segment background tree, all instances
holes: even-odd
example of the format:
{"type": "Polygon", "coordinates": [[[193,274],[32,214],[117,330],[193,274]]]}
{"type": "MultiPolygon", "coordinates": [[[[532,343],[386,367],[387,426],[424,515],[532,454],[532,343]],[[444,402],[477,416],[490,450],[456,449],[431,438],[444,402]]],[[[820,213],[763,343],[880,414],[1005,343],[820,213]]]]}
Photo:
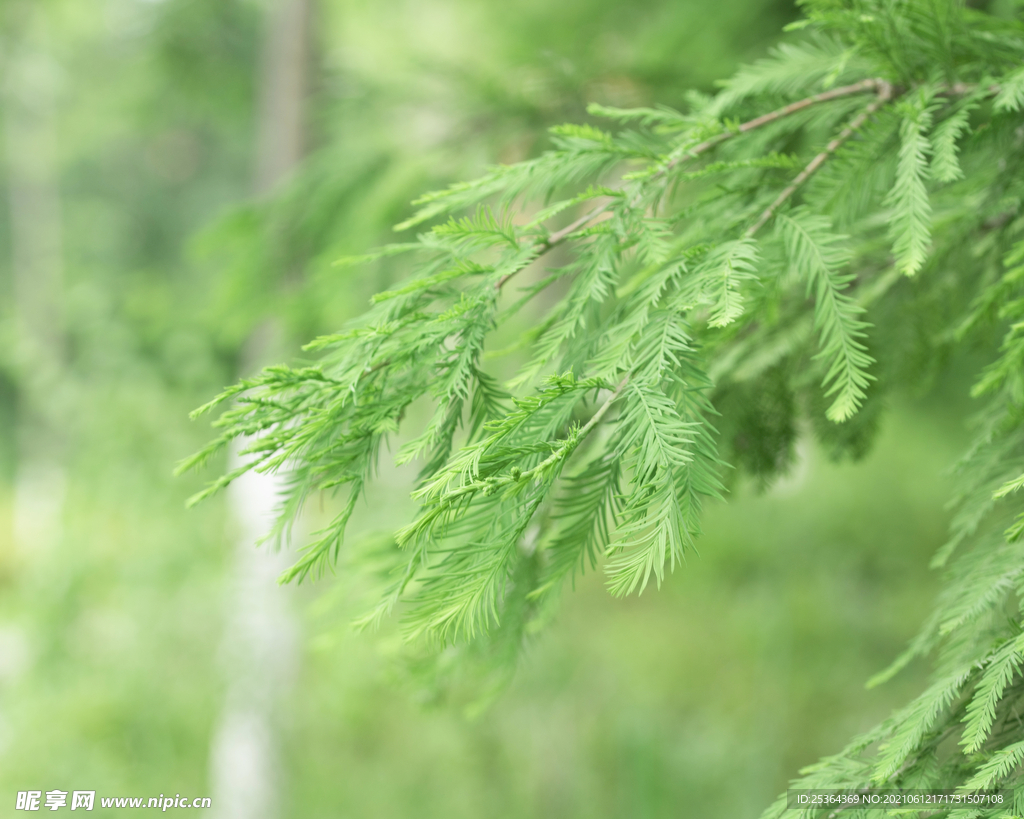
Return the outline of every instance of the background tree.
{"type": "MultiPolygon", "coordinates": [[[[247,819],[270,819],[280,815],[282,774],[279,760],[281,712],[295,677],[298,652],[298,627],[289,598],[278,593],[268,581],[281,572],[289,560],[286,551],[253,550],[251,546],[271,531],[277,493],[283,488],[277,477],[253,473],[234,485],[231,505],[236,531],[236,549],[229,590],[229,616],[223,646],[227,670],[226,698],[211,747],[213,793],[222,815],[247,819]]],[[[307,129],[314,5],[306,0],[278,0],[265,14],[256,127],[255,194],[266,198],[295,172],[304,155],[307,129]]],[[[244,343],[239,363],[243,375],[257,369],[273,356],[282,332],[276,320],[266,319],[244,343]]],[[[237,453],[233,453],[233,464],[238,465],[237,453]]]]}

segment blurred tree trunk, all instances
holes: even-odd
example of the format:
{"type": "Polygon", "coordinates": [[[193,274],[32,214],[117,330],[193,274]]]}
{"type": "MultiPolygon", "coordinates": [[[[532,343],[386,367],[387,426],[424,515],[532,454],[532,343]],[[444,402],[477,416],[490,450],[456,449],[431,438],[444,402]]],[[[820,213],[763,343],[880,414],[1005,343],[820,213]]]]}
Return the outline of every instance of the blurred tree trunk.
{"type": "Polygon", "coordinates": [[[256,194],[266,194],[292,173],[301,160],[304,151],[305,125],[310,47],[311,0],[272,0],[269,12],[261,79],[257,139],[256,194]]]}
{"type": "Polygon", "coordinates": [[[18,418],[15,433],[14,543],[21,553],[49,553],[61,540],[65,480],[64,429],[68,420],[64,352],[62,233],[57,145],[56,96],[59,71],[48,51],[46,20],[41,8],[29,2],[7,8],[3,90],[3,120],[9,199],[14,341],[13,362],[17,383],[18,418]]]}
{"type": "MultiPolygon", "coordinates": [[[[291,608],[289,590],[276,584],[276,578],[290,563],[284,542],[278,550],[272,542],[256,547],[273,525],[281,481],[275,476],[250,473],[231,487],[229,498],[235,530],[235,549],[226,633],[227,696],[211,749],[213,797],[221,816],[236,819],[272,819],[281,813],[282,778],[279,749],[280,717],[298,660],[299,627],[291,608]]],[[[303,152],[310,40],[311,0],[272,0],[268,9],[260,90],[255,181],[256,195],[266,195],[297,167],[303,152]]],[[[240,366],[243,376],[270,362],[281,347],[279,326],[272,318],[254,332],[243,349],[240,366]]],[[[231,455],[236,462],[243,456],[231,455]]]]}

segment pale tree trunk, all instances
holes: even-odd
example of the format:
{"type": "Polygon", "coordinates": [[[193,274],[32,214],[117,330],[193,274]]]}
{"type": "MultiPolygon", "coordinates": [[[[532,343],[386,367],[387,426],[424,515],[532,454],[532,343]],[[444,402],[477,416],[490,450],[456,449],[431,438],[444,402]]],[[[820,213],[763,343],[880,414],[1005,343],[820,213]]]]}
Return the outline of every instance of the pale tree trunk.
{"type": "Polygon", "coordinates": [[[64,448],[68,383],[65,379],[62,304],[62,232],[57,149],[56,96],[59,68],[48,55],[45,18],[30,4],[21,6],[20,25],[6,37],[2,85],[4,140],[9,197],[14,336],[14,359],[18,389],[14,511],[14,543],[23,554],[43,555],[52,553],[61,540],[65,487],[64,448]]]}
{"type": "Polygon", "coordinates": [[[305,118],[310,50],[311,0],[270,0],[260,89],[256,168],[256,194],[266,194],[292,173],[302,158],[305,145],[305,118]]]}
{"type": "MultiPolygon", "coordinates": [[[[272,542],[255,547],[271,528],[282,484],[278,477],[249,473],[230,487],[229,499],[234,525],[235,548],[225,640],[226,699],[213,740],[211,770],[214,804],[221,816],[233,819],[274,819],[281,814],[282,782],[279,734],[282,707],[291,688],[298,659],[299,631],[288,588],[277,586],[276,579],[290,562],[284,542],[278,551],[272,542]]],[[[272,0],[268,9],[259,108],[255,186],[257,194],[267,194],[294,170],[302,156],[310,34],[309,21],[311,0],[272,0]]],[[[240,367],[245,375],[270,362],[281,347],[276,322],[270,321],[251,336],[244,350],[240,367]]],[[[242,456],[232,452],[232,467],[240,464],[242,456]]]]}

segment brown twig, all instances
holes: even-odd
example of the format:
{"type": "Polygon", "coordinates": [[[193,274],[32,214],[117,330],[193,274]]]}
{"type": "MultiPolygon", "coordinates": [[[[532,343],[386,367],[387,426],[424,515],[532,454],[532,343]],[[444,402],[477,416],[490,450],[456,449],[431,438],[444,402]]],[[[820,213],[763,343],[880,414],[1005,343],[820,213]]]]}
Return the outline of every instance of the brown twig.
{"type": "MultiPolygon", "coordinates": [[[[835,90],[845,92],[840,96],[854,92],[850,90],[870,83],[877,93],[876,99],[870,104],[834,139],[815,157],[793,181],[761,215],[757,222],[746,231],[745,236],[751,237],[770,220],[779,207],[792,196],[795,191],[847,140],[881,107],[901,91],[884,80],[876,79],[835,90]]],[[[972,93],[980,88],[976,84],[956,83],[939,89],[937,93],[941,95],[960,96],[972,93]]],[[[1001,89],[1001,85],[993,84],[983,88],[986,95],[997,94],[1001,89]]],[[[788,107],[806,107],[807,99],[788,107]]],[[[777,119],[774,112],[759,119],[777,119]]]]}
{"type": "MultiPolygon", "coordinates": [[[[962,83],[954,83],[954,84],[942,87],[937,92],[938,95],[963,96],[971,93],[979,89],[978,84],[962,83]]],[[[984,88],[985,95],[991,95],[998,94],[1001,89],[1000,84],[993,84],[984,88]]]]}
{"type": "MultiPolygon", "coordinates": [[[[563,241],[571,234],[585,225],[610,207],[610,203],[598,207],[573,222],[569,225],[551,234],[544,240],[538,243],[535,247],[536,254],[530,263],[563,241]]],[[[506,282],[524,268],[520,268],[501,277],[495,285],[495,289],[500,290],[506,282]]]]}
{"type": "Polygon", "coordinates": [[[847,140],[881,107],[893,97],[893,88],[889,83],[882,81],[878,81],[876,99],[859,114],[818,154],[810,162],[763,212],[757,221],[744,233],[745,237],[752,237],[770,220],[781,205],[785,203],[802,184],[821,167],[824,162],[847,140]]]}
{"type": "Polygon", "coordinates": [[[878,92],[883,88],[892,88],[884,79],[872,78],[805,98],[743,123],[734,130],[717,135],[688,150],[685,154],[670,161],[661,173],[666,173],[682,161],[696,157],[732,138],[776,121],[813,105],[852,95],[874,91],[878,92]]]}
{"type": "MultiPolygon", "coordinates": [[[[795,113],[810,106],[852,95],[891,87],[886,81],[879,79],[868,79],[857,83],[841,87],[805,98],[740,124],[736,129],[714,136],[690,149],[683,155],[673,158],[652,178],[656,179],[666,174],[681,163],[696,158],[735,136],[746,133],[795,113]]],[[[564,228],[557,231],[536,245],[536,253],[531,263],[610,208],[612,203],[607,203],[594,209],[564,228]]],[[[500,290],[510,279],[527,266],[503,276],[495,284],[495,289],[500,290]]]]}
{"type": "MultiPolygon", "coordinates": [[[[804,169],[765,211],[745,235],[749,237],[757,233],[772,217],[777,209],[846,141],[881,107],[900,91],[882,78],[871,78],[807,97],[745,122],[734,129],[714,136],[689,149],[685,153],[670,160],[652,179],[660,178],[682,163],[696,158],[734,137],[775,122],[814,105],[862,93],[876,92],[876,99],[848,124],[804,169]]],[[[596,208],[537,244],[534,261],[609,209],[612,203],[607,203],[596,208]]],[[[977,90],[977,84],[956,83],[940,89],[939,94],[961,96],[977,90]]],[[[499,290],[526,265],[518,270],[501,277],[495,285],[495,289],[499,290]]],[[[999,93],[1000,86],[993,84],[984,89],[987,94],[999,93]]]]}

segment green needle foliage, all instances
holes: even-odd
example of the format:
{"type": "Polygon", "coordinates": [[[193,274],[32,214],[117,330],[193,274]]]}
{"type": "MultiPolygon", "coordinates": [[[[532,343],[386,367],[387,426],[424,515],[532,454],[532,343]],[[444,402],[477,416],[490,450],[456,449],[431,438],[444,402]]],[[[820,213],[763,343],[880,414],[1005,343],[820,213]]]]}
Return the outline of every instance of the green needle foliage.
{"type": "MultiPolygon", "coordinates": [[[[946,588],[923,632],[878,682],[920,655],[935,655],[936,680],[919,698],[839,753],[804,771],[799,787],[1012,787],[1015,804],[969,815],[1024,814],[1023,629],[1019,600],[1024,582],[1024,513],[1018,512],[1024,462],[1024,25],[946,0],[807,0],[798,38],[734,76],[713,99],[693,93],[688,110],[590,108],[607,126],[569,125],[553,129],[551,151],[421,198],[401,231],[435,222],[412,240],[383,248],[358,262],[405,254],[414,272],[346,330],[308,345],[321,356],[313,367],[272,367],[226,391],[196,414],[233,400],[216,424],[222,435],[182,467],[198,466],[234,439],[244,438],[248,464],[215,482],[201,498],[248,469],[289,475],[281,527],[313,496],[337,491],[342,511],[308,546],[285,580],[320,574],[337,560],[347,524],[387,445],[401,436],[398,462],[419,462],[418,516],[397,532],[391,585],[367,623],[398,609],[409,635],[445,643],[518,645],[576,573],[601,561],[613,594],[640,592],[693,551],[704,501],[721,496],[729,461],[767,481],[790,462],[797,416],[804,415],[835,455],[863,453],[888,389],[929,379],[954,348],[970,345],[989,359],[973,391],[982,402],[975,443],[961,461],[952,536],[934,560],[949,573],[946,588]],[[484,367],[484,353],[499,327],[524,327],[518,373],[503,386],[484,367]],[[420,430],[406,427],[425,402],[434,413],[420,430]]],[[[782,816],[784,799],[766,815],[782,816]]]]}

